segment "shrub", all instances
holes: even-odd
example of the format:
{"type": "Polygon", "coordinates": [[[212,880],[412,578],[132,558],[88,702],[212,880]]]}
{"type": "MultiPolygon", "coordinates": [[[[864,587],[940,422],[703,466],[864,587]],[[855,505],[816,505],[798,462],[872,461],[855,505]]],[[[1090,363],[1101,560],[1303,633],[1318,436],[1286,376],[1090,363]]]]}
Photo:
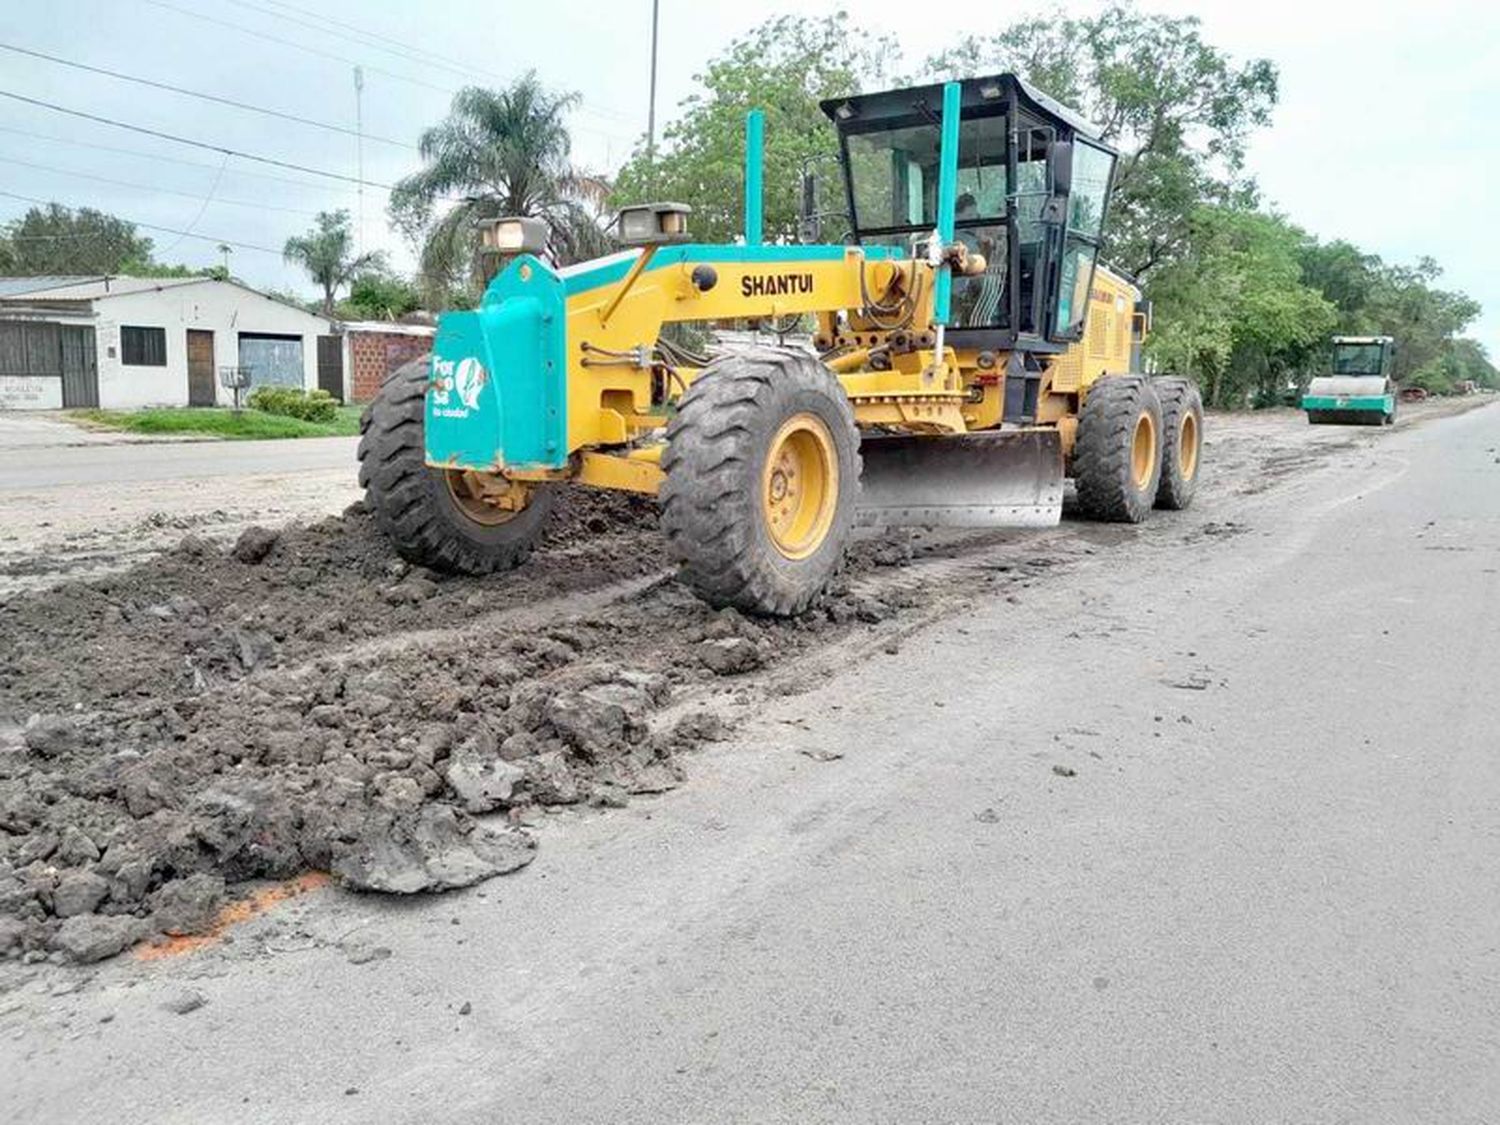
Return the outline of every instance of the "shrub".
{"type": "Polygon", "coordinates": [[[332,423],[337,417],[337,401],[323,389],[317,389],[310,392],[292,387],[266,385],[253,389],[246,402],[251,408],[268,413],[320,424],[332,423]]]}

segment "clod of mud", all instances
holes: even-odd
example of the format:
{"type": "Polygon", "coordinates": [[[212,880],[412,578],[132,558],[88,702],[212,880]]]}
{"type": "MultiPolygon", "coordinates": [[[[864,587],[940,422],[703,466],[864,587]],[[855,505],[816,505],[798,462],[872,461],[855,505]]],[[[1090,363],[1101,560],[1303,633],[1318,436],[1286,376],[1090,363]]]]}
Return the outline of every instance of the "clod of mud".
{"type": "Polygon", "coordinates": [[[177,1015],[185,1015],[204,1007],[208,1002],[207,998],[199,991],[192,989],[186,989],[170,995],[161,1005],[164,1010],[177,1015]]]}
{"type": "Polygon", "coordinates": [[[114,956],[143,937],[147,931],[144,922],[128,916],[110,916],[85,915],[70,918],[63,922],[56,935],[53,947],[63,952],[70,960],[79,963],[90,963],[114,956]]]}
{"type": "Polygon", "coordinates": [[[220,875],[201,872],[166,883],[151,896],[152,923],[160,932],[175,936],[195,934],[207,930],[213,922],[224,897],[225,887],[224,879],[220,875]]]}
{"type": "Polygon", "coordinates": [[[331,870],[343,884],[358,889],[403,894],[460,888],[523,867],[534,859],[535,840],[518,829],[493,829],[461,817],[453,808],[429,804],[413,814],[370,818],[358,838],[341,846],[331,870]]]}
{"type": "Polygon", "coordinates": [[[346,958],[349,963],[356,965],[360,965],[390,958],[393,952],[389,947],[374,945],[354,945],[347,948],[346,958]]]}
{"type": "Polygon", "coordinates": [[[727,637],[700,642],[695,651],[698,659],[717,675],[732,675],[752,671],[764,664],[764,658],[755,643],[744,637],[727,637]]]}
{"type": "Polygon", "coordinates": [[[256,526],[252,526],[245,529],[238,538],[231,552],[232,556],[240,562],[251,565],[257,564],[263,561],[275,546],[280,537],[279,532],[256,526]]]}

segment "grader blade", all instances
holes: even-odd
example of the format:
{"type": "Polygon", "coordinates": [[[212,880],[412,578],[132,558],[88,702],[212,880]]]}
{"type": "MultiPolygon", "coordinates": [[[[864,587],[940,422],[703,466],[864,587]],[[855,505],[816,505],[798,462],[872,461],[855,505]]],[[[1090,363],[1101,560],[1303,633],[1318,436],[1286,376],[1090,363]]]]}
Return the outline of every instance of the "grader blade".
{"type": "Polygon", "coordinates": [[[1063,461],[1059,436],[1055,430],[1023,430],[951,436],[919,436],[864,437],[860,448],[863,464],[861,495],[856,517],[857,525],[872,527],[922,526],[931,527],[1031,527],[1056,525],[1060,520],[1064,488],[1063,461]]]}

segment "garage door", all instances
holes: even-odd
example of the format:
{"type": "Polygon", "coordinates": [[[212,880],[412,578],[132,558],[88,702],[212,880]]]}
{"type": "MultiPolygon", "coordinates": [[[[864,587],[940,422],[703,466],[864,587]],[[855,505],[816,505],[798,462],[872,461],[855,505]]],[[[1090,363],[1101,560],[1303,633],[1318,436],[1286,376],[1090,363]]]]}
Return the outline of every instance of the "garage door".
{"type": "Polygon", "coordinates": [[[303,387],[304,383],[303,343],[301,337],[243,333],[239,337],[239,366],[250,370],[250,386],[273,385],[303,387]]]}
{"type": "Polygon", "coordinates": [[[59,389],[56,380],[61,380],[60,401],[64,408],[94,407],[99,405],[94,330],[91,326],[65,325],[48,322],[0,321],[0,377],[30,381],[35,385],[19,389],[17,405],[34,398],[34,405],[57,404],[59,389]],[[44,379],[52,385],[45,391],[37,381],[44,379]]]}

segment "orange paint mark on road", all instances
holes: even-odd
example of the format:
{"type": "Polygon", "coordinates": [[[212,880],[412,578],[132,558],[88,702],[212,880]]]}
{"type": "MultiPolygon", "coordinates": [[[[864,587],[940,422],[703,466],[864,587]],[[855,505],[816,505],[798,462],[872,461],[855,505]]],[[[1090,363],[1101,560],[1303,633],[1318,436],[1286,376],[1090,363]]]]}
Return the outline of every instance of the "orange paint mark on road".
{"type": "Polygon", "coordinates": [[[282,902],[328,885],[331,880],[325,872],[309,872],[266,888],[227,904],[219,911],[209,929],[201,934],[170,937],[159,943],[141,945],[134,952],[135,959],[147,961],[166,959],[192,952],[219,943],[228,929],[260,915],[282,902]]]}

